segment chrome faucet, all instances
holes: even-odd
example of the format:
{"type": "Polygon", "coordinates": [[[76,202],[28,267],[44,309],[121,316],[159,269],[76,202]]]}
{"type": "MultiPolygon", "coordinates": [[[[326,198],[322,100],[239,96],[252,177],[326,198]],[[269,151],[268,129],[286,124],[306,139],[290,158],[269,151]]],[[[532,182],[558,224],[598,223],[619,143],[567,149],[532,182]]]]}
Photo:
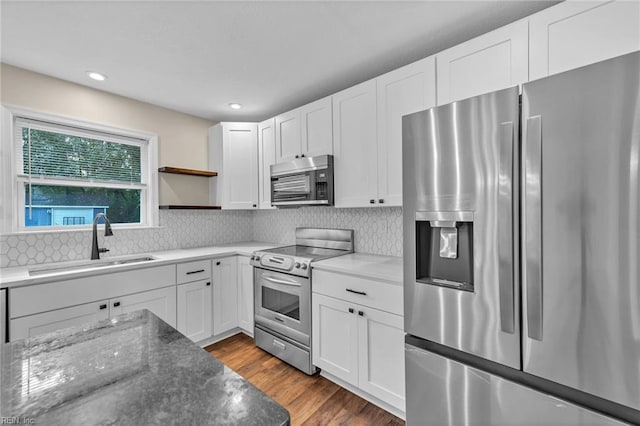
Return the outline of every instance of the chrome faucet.
{"type": "Polygon", "coordinates": [[[104,253],[110,250],[106,248],[98,248],[97,227],[97,223],[100,218],[104,218],[105,228],[105,236],[112,236],[113,234],[110,222],[106,214],[102,213],[98,213],[95,217],[93,223],[93,234],[92,247],[91,260],[101,259],[99,253],[104,253]]]}

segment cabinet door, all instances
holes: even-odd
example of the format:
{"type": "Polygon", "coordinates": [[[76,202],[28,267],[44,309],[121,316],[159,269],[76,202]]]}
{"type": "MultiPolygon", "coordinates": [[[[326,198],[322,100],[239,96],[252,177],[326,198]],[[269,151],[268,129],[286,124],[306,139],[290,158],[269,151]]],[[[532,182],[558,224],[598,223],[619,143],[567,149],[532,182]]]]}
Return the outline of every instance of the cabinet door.
{"type": "Polygon", "coordinates": [[[432,56],[393,71],[377,78],[378,157],[378,202],[387,205],[402,206],[402,116],[408,114],[426,109],[436,105],[436,92],[435,57],[432,56]]]}
{"type": "Polygon", "coordinates": [[[270,119],[263,122],[258,125],[258,165],[259,171],[258,175],[259,205],[259,209],[271,209],[275,208],[271,204],[271,189],[270,166],[276,163],[275,146],[275,119],[270,119]]]}
{"type": "Polygon", "coordinates": [[[223,140],[224,182],[224,192],[222,209],[250,209],[257,208],[258,200],[258,168],[257,135],[257,125],[250,123],[225,123],[223,140]]]}
{"type": "Polygon", "coordinates": [[[291,161],[301,154],[301,140],[300,117],[300,111],[297,109],[292,111],[285,113],[275,117],[276,158],[278,163],[282,162],[291,161]]]}
{"type": "Polygon", "coordinates": [[[635,51],[640,49],[640,1],[593,1],[589,2],[564,2],[529,17],[530,33],[530,76],[532,80],[604,60],[635,51]]]}
{"type": "Polygon", "coordinates": [[[301,129],[301,141],[302,153],[306,156],[311,156],[333,154],[332,112],[332,104],[330,96],[304,106],[300,108],[301,129]]]}
{"type": "Polygon", "coordinates": [[[177,329],[188,338],[195,342],[203,340],[211,336],[212,326],[212,293],[211,280],[209,279],[178,285],[177,288],[177,329]]]}
{"type": "Polygon", "coordinates": [[[369,206],[377,201],[377,131],[376,114],[376,80],[370,80],[333,95],[334,168],[335,194],[335,207],[358,207],[369,206]]]}
{"type": "Polygon", "coordinates": [[[80,305],[22,317],[10,320],[10,340],[13,341],[26,338],[68,327],[75,326],[102,320],[109,318],[109,308],[108,301],[104,300],[80,305]]]}
{"type": "Polygon", "coordinates": [[[238,326],[238,289],[237,258],[235,256],[226,258],[213,260],[213,334],[217,335],[232,329],[238,326]]]}
{"type": "Polygon", "coordinates": [[[176,285],[169,287],[115,298],[110,300],[110,314],[112,317],[118,315],[131,312],[142,309],[147,309],[175,328],[176,326],[176,285]]]}
{"type": "Polygon", "coordinates": [[[437,54],[437,104],[442,105],[455,101],[509,87],[528,81],[528,20],[521,20],[493,31],[441,52],[437,54]]]}
{"type": "Polygon", "coordinates": [[[358,350],[357,305],[315,293],[312,294],[312,354],[313,364],[327,372],[353,385],[358,386],[358,350]]]}
{"type": "Polygon", "coordinates": [[[253,268],[249,263],[250,261],[248,257],[242,256],[238,256],[238,298],[239,320],[239,327],[253,336],[254,320],[254,289],[253,268]]]}
{"type": "Polygon", "coordinates": [[[358,307],[358,347],[359,387],[370,394],[386,402],[404,412],[405,408],[404,353],[404,340],[403,317],[370,308],[358,307]]]}

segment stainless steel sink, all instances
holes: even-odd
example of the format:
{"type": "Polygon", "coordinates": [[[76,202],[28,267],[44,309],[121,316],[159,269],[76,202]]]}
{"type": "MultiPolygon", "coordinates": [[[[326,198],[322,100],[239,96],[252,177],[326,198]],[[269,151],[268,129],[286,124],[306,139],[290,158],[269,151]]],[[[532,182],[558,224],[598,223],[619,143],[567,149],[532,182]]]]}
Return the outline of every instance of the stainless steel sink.
{"type": "Polygon", "coordinates": [[[157,259],[151,256],[146,255],[144,256],[95,260],[61,264],[59,265],[49,265],[41,267],[29,268],[29,275],[34,276],[39,275],[78,271],[81,270],[88,270],[113,266],[137,263],[141,263],[157,259]]]}

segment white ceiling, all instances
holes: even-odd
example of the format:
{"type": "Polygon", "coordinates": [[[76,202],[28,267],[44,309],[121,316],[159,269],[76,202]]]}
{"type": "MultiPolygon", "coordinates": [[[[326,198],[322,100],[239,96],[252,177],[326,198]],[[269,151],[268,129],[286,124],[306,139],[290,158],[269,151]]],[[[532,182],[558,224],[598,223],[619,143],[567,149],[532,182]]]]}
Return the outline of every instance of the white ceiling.
{"type": "Polygon", "coordinates": [[[424,57],[552,5],[549,1],[196,1],[4,1],[0,2],[1,26],[1,58],[3,62],[52,76],[216,121],[258,121],[327,95],[424,57]],[[108,74],[107,82],[99,83],[89,80],[85,74],[88,69],[108,74]],[[229,102],[239,102],[245,107],[237,112],[228,108],[229,102]]]}

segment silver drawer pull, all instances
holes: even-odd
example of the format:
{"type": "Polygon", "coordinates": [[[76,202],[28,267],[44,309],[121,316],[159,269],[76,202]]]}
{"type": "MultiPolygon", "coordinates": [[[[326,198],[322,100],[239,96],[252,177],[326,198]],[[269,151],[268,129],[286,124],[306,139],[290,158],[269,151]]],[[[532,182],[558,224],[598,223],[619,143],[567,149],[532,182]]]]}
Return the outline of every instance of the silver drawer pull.
{"type": "Polygon", "coordinates": [[[367,294],[368,293],[364,292],[347,288],[346,291],[349,292],[360,295],[362,295],[366,296],[367,294]]]}
{"type": "Polygon", "coordinates": [[[189,275],[199,273],[205,272],[205,269],[202,269],[198,270],[186,272],[186,275],[189,275]]]}
{"type": "Polygon", "coordinates": [[[273,346],[274,346],[282,350],[286,350],[286,345],[284,343],[274,340],[273,341],[273,346]]]}

